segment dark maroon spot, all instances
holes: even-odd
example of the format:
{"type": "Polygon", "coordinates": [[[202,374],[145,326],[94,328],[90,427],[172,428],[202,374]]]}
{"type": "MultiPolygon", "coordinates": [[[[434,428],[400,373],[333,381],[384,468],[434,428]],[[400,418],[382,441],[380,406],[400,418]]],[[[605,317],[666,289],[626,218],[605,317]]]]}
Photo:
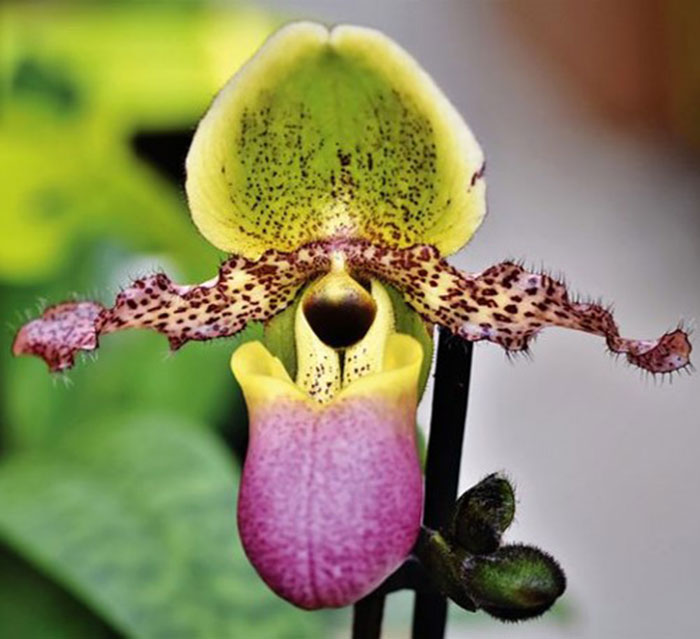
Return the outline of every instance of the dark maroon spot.
{"type": "Polygon", "coordinates": [[[470,183],[470,187],[473,187],[475,185],[477,180],[482,178],[485,172],[486,167],[484,162],[479,169],[479,170],[474,173],[471,178],[470,183]]]}

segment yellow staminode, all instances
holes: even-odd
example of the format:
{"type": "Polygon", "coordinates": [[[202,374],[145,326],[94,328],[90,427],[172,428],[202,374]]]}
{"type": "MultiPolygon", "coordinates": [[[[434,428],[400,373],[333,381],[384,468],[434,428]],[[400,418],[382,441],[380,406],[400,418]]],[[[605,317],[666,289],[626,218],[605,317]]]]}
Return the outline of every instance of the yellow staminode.
{"type": "MultiPolygon", "coordinates": [[[[314,400],[296,384],[292,380],[279,359],[275,358],[260,342],[248,342],[237,349],[231,357],[231,368],[243,391],[249,411],[253,412],[260,407],[273,405],[277,400],[292,400],[322,409],[323,405],[314,400]]],[[[355,380],[339,391],[332,401],[336,402],[350,397],[380,397],[388,400],[415,397],[423,353],[421,346],[413,337],[401,334],[392,334],[387,339],[384,354],[382,370],[355,380]]]]}
{"type": "Polygon", "coordinates": [[[302,21],[281,28],[223,88],[198,127],[187,160],[187,192],[194,221],[207,239],[219,248],[255,259],[268,248],[290,251],[310,241],[341,235],[359,237],[392,247],[404,247],[419,243],[433,244],[445,255],[463,246],[479,225],[485,213],[485,185],[481,175],[483,155],[469,128],[432,80],[404,50],[377,30],[342,25],[332,29],[302,21]]]}
{"type": "Polygon", "coordinates": [[[385,353],[385,345],[389,335],[395,332],[395,315],[391,301],[383,285],[374,278],[371,282],[371,293],[376,303],[377,309],[375,318],[368,332],[360,342],[347,349],[344,354],[343,371],[343,386],[347,386],[353,381],[365,375],[369,372],[383,369],[385,353]]]}

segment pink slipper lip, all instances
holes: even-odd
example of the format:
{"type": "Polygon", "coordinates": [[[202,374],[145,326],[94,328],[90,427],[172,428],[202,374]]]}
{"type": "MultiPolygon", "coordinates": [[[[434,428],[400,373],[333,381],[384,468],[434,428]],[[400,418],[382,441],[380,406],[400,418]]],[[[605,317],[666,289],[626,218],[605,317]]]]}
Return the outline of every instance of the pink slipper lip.
{"type": "Polygon", "coordinates": [[[258,342],[242,345],[234,354],[231,364],[245,395],[249,411],[250,441],[238,500],[238,522],[243,548],[263,580],[280,596],[305,609],[346,606],[353,603],[371,591],[399,566],[412,548],[420,527],[423,491],[422,478],[415,440],[416,385],[422,354],[419,344],[408,336],[395,334],[388,339],[384,371],[355,380],[324,406],[312,400],[290,380],[281,363],[258,342]]]}

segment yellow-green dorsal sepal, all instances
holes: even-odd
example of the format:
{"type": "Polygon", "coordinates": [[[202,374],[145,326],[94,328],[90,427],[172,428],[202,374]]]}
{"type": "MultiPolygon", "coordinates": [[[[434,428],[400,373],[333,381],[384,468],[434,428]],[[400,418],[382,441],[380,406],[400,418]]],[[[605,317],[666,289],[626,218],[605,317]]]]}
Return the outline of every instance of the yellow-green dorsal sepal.
{"type": "Polygon", "coordinates": [[[336,236],[357,237],[391,247],[407,247],[418,243],[434,245],[443,255],[456,251],[471,237],[485,214],[485,184],[482,178],[483,155],[469,128],[434,82],[405,51],[378,30],[343,25],[332,28],[301,21],[280,29],[222,89],[197,129],[187,160],[187,192],[194,222],[206,238],[218,248],[255,259],[270,247],[289,252],[308,242],[336,236]]]}

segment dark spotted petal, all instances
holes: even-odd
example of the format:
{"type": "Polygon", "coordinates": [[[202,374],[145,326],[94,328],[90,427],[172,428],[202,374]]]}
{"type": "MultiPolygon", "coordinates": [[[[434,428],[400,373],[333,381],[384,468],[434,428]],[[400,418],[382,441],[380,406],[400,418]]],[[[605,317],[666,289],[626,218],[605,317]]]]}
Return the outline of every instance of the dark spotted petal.
{"type": "Polygon", "coordinates": [[[429,246],[416,246],[405,250],[387,248],[355,241],[347,255],[350,268],[371,273],[389,282],[402,291],[407,302],[428,321],[443,325],[459,336],[471,341],[488,340],[500,345],[509,351],[527,350],[530,339],[544,327],[553,326],[575,329],[602,336],[612,352],[625,355],[630,363],[652,373],[668,373],[688,366],[691,349],[687,333],[679,328],[655,340],[635,340],[621,337],[610,311],[597,304],[581,302],[571,299],[564,284],[547,275],[528,272],[516,263],[504,262],[475,275],[462,273],[440,258],[438,251],[429,246]]]}
{"type": "Polygon", "coordinates": [[[139,279],[118,295],[113,308],[106,308],[94,301],[68,302],[51,307],[40,317],[23,326],[17,334],[13,347],[13,354],[37,355],[45,360],[52,372],[67,369],[73,365],[75,352],[95,350],[102,335],[129,328],[149,328],[166,335],[173,350],[192,340],[200,341],[233,335],[243,329],[248,322],[266,320],[285,308],[293,299],[303,283],[318,272],[328,269],[328,260],[321,247],[313,245],[293,253],[281,253],[270,249],[257,262],[235,256],[224,262],[216,279],[196,286],[178,286],[162,273],[139,279]]]}
{"type": "Polygon", "coordinates": [[[405,51],[379,31],[347,25],[331,27],[299,21],[281,28],[223,87],[197,128],[187,159],[187,194],[194,224],[209,241],[222,250],[255,259],[269,248],[292,251],[307,243],[346,235],[393,247],[408,247],[418,243],[434,245],[444,254],[453,253],[468,241],[483,219],[486,209],[483,153],[464,121],[433,81],[405,51]]]}
{"type": "Polygon", "coordinates": [[[100,335],[127,328],[152,328],[166,335],[173,350],[190,340],[204,340],[234,335],[250,321],[265,321],[287,306],[305,281],[329,270],[337,256],[352,272],[375,275],[401,290],[407,302],[428,322],[441,324],[469,341],[489,340],[512,352],[526,350],[531,338],[547,325],[571,328],[603,336],[612,352],[626,355],[629,362],[652,373],[672,372],[688,366],[691,347],[686,332],[679,328],[655,340],[622,339],[610,312],[599,305],[571,300],[564,284],[544,274],[530,273],[516,263],[504,262],[476,275],[464,274],[445,262],[434,247],[418,245],[405,250],[375,245],[362,239],[336,239],[308,244],[292,254],[269,250],[257,261],[235,256],[223,264],[216,280],[197,286],[177,286],[164,273],[141,279],[120,294],[111,310],[93,302],[70,302],[50,308],[40,318],[25,325],[18,334],[13,347],[14,354],[33,354],[44,358],[53,372],[72,367],[75,351],[96,349],[100,335]]]}

